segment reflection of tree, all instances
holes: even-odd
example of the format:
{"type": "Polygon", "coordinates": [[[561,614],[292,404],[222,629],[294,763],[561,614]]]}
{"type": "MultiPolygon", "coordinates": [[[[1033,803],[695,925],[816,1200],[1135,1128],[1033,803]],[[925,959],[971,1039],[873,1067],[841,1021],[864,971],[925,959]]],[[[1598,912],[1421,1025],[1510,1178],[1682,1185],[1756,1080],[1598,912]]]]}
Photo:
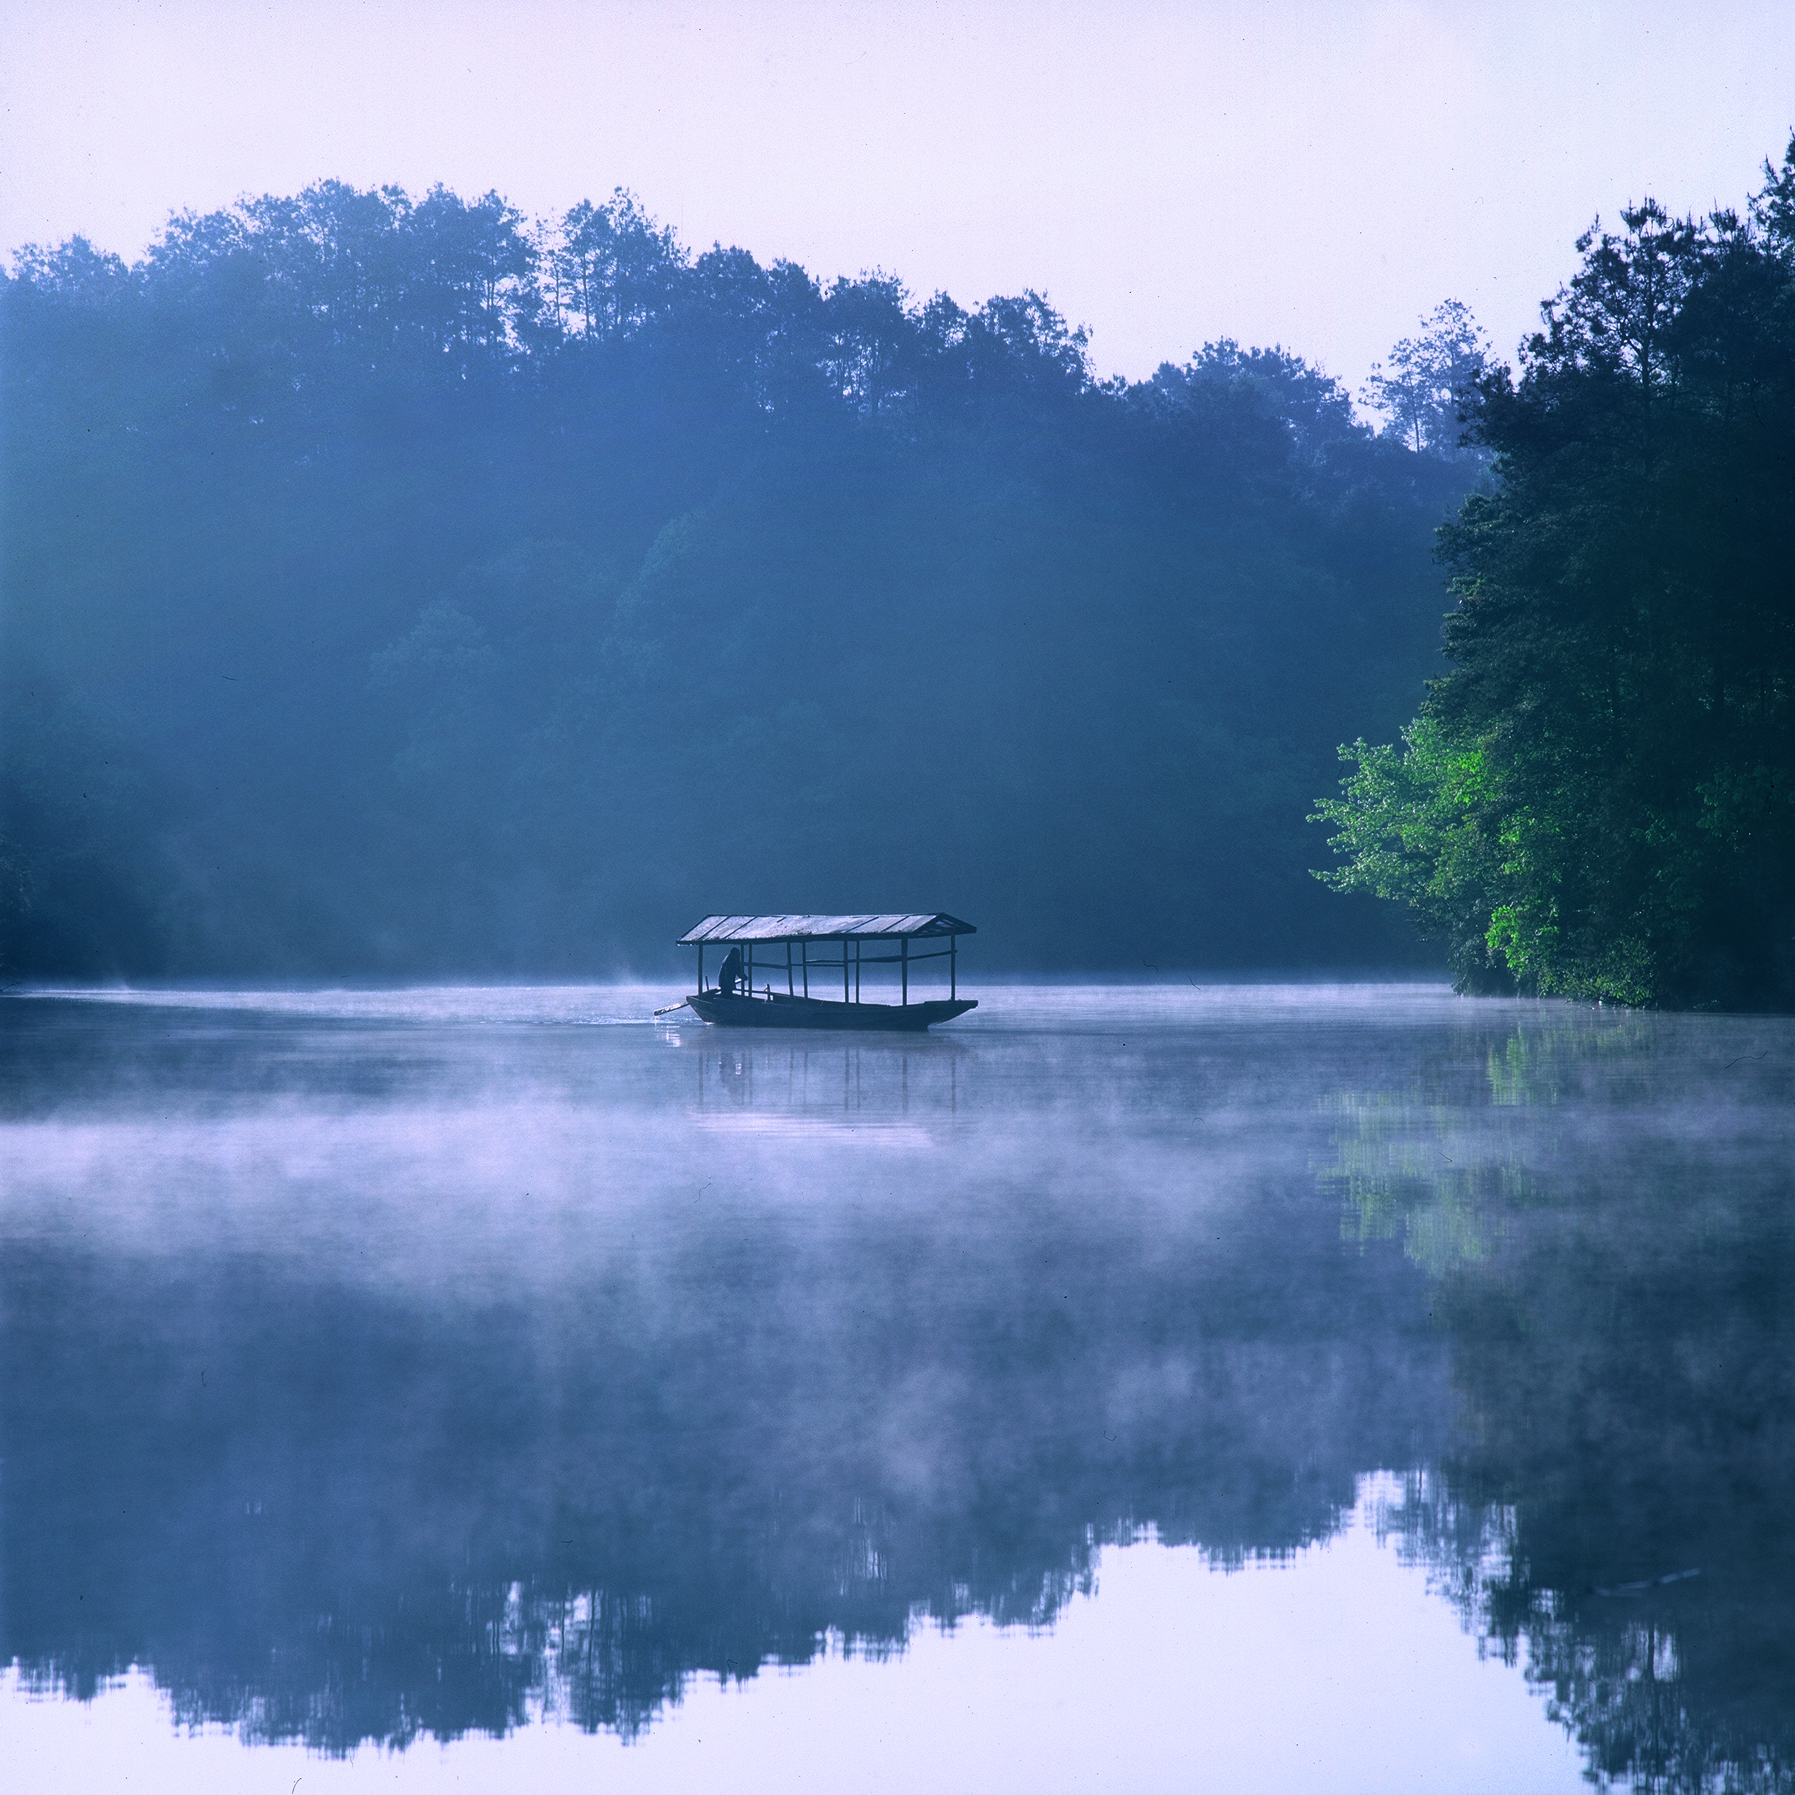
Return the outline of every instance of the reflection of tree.
{"type": "Polygon", "coordinates": [[[915,1625],[986,1614],[1002,1624],[1048,1626],[1108,1543],[1149,1529],[1229,1562],[1290,1552],[1336,1528],[1364,1464],[1399,1461],[1432,1436],[1442,1395],[1437,1352],[1413,1322],[1415,1274],[1392,1252],[1344,1258],[1327,1212],[1274,1176],[1195,1225],[1117,1223],[1125,1189],[1101,1205],[1028,1196],[938,1233],[905,1211],[806,1233],[749,1210],[689,1241],[563,1279],[526,1301],[475,1308],[308,1283],[225,1253],[182,1269],[36,1244],[0,1257],[0,1420],[8,1487],[0,1515],[0,1653],[42,1684],[85,1695],[133,1662],[151,1667],[184,1721],[226,1720],[254,1739],[301,1738],[324,1750],[512,1727],[547,1706],[586,1727],[638,1732],[697,1674],[739,1678],[831,1648],[873,1655],[899,1650],[915,1625]]]}
{"type": "Polygon", "coordinates": [[[1402,1240],[1406,1255],[1434,1276],[1488,1257],[1512,1209],[1526,1207],[1541,1190],[1541,1172],[1566,1150],[1565,1132],[1547,1112],[1571,1102],[1596,1105],[1604,1114],[1641,1099],[1656,1019],[1633,1016],[1614,1021],[1572,1017],[1521,1024],[1488,1040],[1474,1057],[1421,1072],[1406,1088],[1337,1093],[1323,1107],[1342,1119],[1331,1160],[1321,1169],[1321,1182],[1345,1199],[1343,1230],[1348,1240],[1402,1240]]]}
{"type": "Polygon", "coordinates": [[[1788,1539],[1786,1494],[1795,1470],[1795,1216],[1789,1211],[1791,1122],[1781,1085],[1722,1083],[1730,1049],[1697,1053],[1691,1025],[1635,1018],[1616,1026],[1576,1017],[1554,1028],[1521,1027],[1490,1049],[1478,1083],[1338,1100],[1347,1129],[1327,1177],[1345,1196],[1348,1237],[1399,1236],[1433,1281],[1432,1308],[1449,1338],[1461,1412],[1454,1445],[1436,1475],[1412,1478],[1384,1524],[1432,1574],[1488,1646],[1526,1667],[1585,1751],[1592,1773],[1666,1791],[1795,1787],[1795,1545],[1788,1539]]]}

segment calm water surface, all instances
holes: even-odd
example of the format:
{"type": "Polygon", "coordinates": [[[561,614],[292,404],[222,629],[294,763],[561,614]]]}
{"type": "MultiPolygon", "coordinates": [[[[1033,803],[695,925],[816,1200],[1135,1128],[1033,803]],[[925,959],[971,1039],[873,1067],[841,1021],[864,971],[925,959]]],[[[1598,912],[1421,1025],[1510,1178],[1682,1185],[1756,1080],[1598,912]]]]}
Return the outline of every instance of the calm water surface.
{"type": "Polygon", "coordinates": [[[992,990],[964,1022],[911,1042],[654,1026],[652,989],[36,995],[0,999],[0,1666],[0,1755],[7,1789],[514,1789],[1294,1790],[1791,1789],[1795,1766],[1795,1022],[1460,1001],[1436,990],[1180,987],[992,990]]]}

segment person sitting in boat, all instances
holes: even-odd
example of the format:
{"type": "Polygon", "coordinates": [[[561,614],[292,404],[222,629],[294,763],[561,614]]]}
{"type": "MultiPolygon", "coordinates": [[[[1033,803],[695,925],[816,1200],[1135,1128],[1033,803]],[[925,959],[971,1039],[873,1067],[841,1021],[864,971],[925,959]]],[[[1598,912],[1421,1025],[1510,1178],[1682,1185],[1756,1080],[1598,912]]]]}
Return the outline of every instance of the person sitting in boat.
{"type": "Polygon", "coordinates": [[[719,974],[719,992],[724,995],[736,995],[742,980],[744,965],[739,947],[732,947],[726,957],[719,974]]]}

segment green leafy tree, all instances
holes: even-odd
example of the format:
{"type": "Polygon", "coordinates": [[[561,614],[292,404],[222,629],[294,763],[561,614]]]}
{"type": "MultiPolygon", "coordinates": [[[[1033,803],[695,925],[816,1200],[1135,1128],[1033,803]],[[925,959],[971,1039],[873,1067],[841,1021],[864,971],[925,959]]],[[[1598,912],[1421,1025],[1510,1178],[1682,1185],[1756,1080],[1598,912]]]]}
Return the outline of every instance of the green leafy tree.
{"type": "Polygon", "coordinates": [[[1446,934],[1462,984],[1477,989],[1506,976],[1526,990],[1642,1004],[1784,1004],[1795,998],[1795,247],[1787,230],[1788,164],[1747,212],[1678,220],[1651,200],[1623,211],[1621,231],[1585,234],[1580,273],[1543,311],[1544,328],[1524,346],[1519,380],[1501,368],[1480,378],[1473,438],[1495,455],[1492,488],[1471,495],[1440,541],[1457,604],[1445,627],[1452,672],[1435,684],[1403,749],[1347,750],[1360,768],[1319,812],[1346,862],[1328,881],[1406,902],[1426,929],[1446,934]]]}
{"type": "Polygon", "coordinates": [[[1321,876],[1334,890],[1401,902],[1410,908],[1425,938],[1444,942],[1462,990],[1488,993],[1514,989],[1512,975],[1489,941],[1491,892],[1506,892],[1499,793],[1484,746],[1454,738],[1434,716],[1423,715],[1402,732],[1401,746],[1367,744],[1362,738],[1339,753],[1355,770],[1343,780],[1341,798],[1320,801],[1314,819],[1332,824],[1339,830],[1329,843],[1346,864],[1321,876]]]}

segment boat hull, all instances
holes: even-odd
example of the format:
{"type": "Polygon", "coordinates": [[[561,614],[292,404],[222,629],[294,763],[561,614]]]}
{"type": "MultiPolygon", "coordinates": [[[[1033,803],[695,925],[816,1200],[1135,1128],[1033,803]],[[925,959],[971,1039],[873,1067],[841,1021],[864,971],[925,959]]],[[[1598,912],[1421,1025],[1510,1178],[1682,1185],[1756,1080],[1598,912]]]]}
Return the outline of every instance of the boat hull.
{"type": "Polygon", "coordinates": [[[780,994],[747,997],[713,992],[689,995],[685,1002],[704,1022],[724,1026],[846,1030],[862,1032],[919,1032],[978,1007],[975,1000],[936,1000],[899,1005],[831,1001],[780,994]]]}

